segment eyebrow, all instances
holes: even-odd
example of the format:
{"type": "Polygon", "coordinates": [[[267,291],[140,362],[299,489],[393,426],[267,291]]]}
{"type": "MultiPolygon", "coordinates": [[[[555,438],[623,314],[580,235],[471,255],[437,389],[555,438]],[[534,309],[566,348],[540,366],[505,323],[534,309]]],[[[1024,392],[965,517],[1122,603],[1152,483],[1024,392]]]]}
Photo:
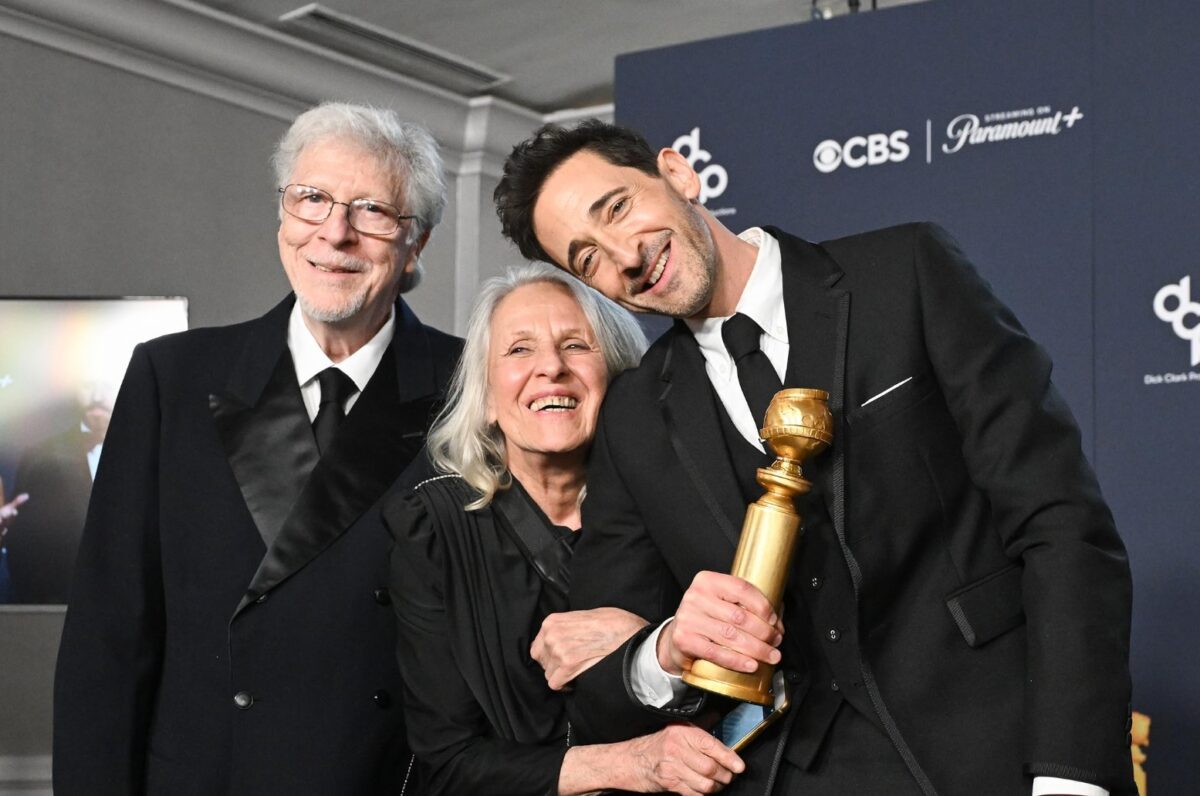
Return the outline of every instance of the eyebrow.
{"type": "MultiPolygon", "coordinates": [[[[603,194],[592,203],[588,209],[588,215],[592,217],[596,217],[612,197],[626,190],[626,186],[619,186],[610,190],[603,194]]],[[[577,241],[572,241],[569,245],[567,255],[567,266],[569,270],[575,271],[575,257],[582,244],[577,241]]]]}

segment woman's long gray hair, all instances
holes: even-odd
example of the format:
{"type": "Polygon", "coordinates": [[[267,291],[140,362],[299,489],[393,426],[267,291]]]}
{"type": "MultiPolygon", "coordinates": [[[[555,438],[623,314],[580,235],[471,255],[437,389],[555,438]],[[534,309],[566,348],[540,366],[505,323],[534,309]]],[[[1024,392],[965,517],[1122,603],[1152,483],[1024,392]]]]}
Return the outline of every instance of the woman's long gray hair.
{"type": "Polygon", "coordinates": [[[629,312],[559,269],[543,263],[531,263],[509,268],[504,275],[488,279],[482,287],[471,314],[462,356],[449,385],[447,403],[430,430],[427,442],[432,462],[441,471],[458,473],[482,495],[467,506],[468,510],[488,506],[497,491],[509,486],[511,477],[507,469],[504,437],[498,426],[487,419],[488,369],[491,323],[496,308],[505,297],[520,287],[542,282],[562,285],[570,292],[588,320],[605,361],[609,382],[622,371],[637,364],[647,345],[645,336],[637,322],[629,312]]]}

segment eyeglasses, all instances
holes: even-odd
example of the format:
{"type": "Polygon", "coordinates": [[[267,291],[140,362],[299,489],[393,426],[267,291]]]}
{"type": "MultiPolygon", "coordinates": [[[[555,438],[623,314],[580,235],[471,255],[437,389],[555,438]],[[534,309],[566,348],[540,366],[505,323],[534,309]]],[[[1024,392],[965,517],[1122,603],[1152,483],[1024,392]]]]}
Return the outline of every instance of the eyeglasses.
{"type": "Polygon", "coordinates": [[[334,205],[342,205],[348,207],[348,224],[359,232],[370,235],[388,235],[398,230],[402,221],[416,219],[415,215],[404,215],[394,206],[388,203],[368,198],[355,199],[349,202],[337,202],[331,194],[321,189],[301,184],[290,184],[280,189],[282,209],[291,216],[313,224],[321,224],[331,215],[334,205]]]}

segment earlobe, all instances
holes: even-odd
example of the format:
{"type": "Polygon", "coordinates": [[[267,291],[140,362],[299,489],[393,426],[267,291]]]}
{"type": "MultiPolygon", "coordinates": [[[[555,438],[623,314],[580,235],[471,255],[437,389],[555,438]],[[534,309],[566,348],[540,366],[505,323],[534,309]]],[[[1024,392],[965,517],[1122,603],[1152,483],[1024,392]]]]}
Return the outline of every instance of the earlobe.
{"type": "Polygon", "coordinates": [[[431,230],[425,230],[410,247],[410,257],[413,262],[417,260],[428,242],[431,230]]]}
{"type": "Polygon", "coordinates": [[[658,153],[657,162],[660,174],[669,185],[690,201],[696,201],[700,193],[700,184],[698,176],[687,159],[674,149],[664,148],[658,153]]]}

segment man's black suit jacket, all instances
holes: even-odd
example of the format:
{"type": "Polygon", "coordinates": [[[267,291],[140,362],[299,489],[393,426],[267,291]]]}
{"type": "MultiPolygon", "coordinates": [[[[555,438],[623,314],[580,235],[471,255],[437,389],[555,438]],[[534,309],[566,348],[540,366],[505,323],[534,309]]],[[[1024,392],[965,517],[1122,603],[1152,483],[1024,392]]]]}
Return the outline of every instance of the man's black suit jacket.
{"type": "MultiPolygon", "coordinates": [[[[812,712],[827,709],[832,689],[884,729],[924,793],[1028,794],[1033,773],[1103,784],[1116,793],[1132,787],[1128,742],[1130,578],[1125,552],[1081,448],[1079,430],[1050,380],[1051,363],[941,230],[914,224],[814,245],[772,229],[781,246],[790,352],[785,386],[827,389],[835,422],[834,444],[803,469],[815,488],[799,507],[808,527],[790,573],[784,665],[796,685],[797,704],[786,722],[750,751],[744,791],[763,793],[782,758],[809,767],[827,721],[813,723],[812,712]]],[[[592,455],[584,524],[573,562],[572,608],[617,604],[652,619],[670,616],[696,571],[729,571],[746,503],[731,464],[717,401],[693,335],[679,322],[650,349],[639,368],[617,378],[606,398],[592,455]]],[[[644,732],[691,711],[651,711],[619,697],[637,637],[578,679],[571,712],[577,739],[586,743],[644,732]]]]}
{"type": "Polygon", "coordinates": [[[92,481],[87,455],[93,441],[91,435],[77,428],[50,437],[29,449],[22,457],[18,467],[14,494],[28,493],[31,499],[23,506],[8,535],[9,565],[15,591],[13,602],[35,604],[65,604],[68,597],[75,558],[84,522],[92,481]]]}
{"type": "Polygon", "coordinates": [[[389,538],[378,516],[378,500],[417,453],[459,351],[460,341],[422,324],[400,300],[392,346],[351,410],[332,448],[319,457],[285,341],[292,297],[260,319],[229,327],[201,329],[164,337],[136,347],[119,394],[93,491],[59,655],[55,687],[54,785],[57,794],[399,794],[408,766],[392,610],[387,595],[389,538]]]}

